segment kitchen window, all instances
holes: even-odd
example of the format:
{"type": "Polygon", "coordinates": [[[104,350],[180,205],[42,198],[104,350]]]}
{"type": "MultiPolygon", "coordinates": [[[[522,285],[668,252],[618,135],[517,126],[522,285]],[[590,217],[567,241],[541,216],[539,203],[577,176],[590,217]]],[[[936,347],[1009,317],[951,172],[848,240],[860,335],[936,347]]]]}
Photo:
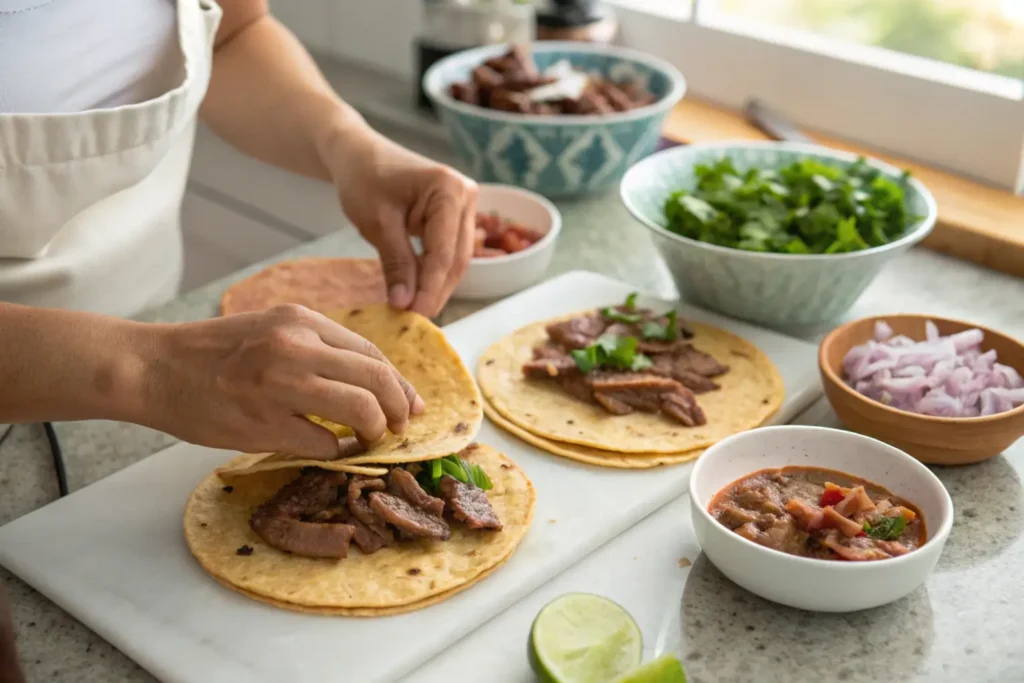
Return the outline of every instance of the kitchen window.
{"type": "MultiPolygon", "coordinates": [[[[688,96],[738,109],[754,97],[802,126],[1008,189],[1020,188],[1024,139],[1024,0],[610,0],[620,20],[619,43],[654,54],[675,64],[688,79],[688,96]]],[[[414,77],[411,47],[418,30],[422,0],[383,0],[377,1],[319,0],[302,3],[303,9],[279,0],[271,5],[290,15],[306,14],[316,34],[311,45],[410,79],[414,77]]]]}
{"type": "Polygon", "coordinates": [[[669,0],[614,0],[621,22],[621,43],[640,48],[675,63],[689,80],[689,95],[738,109],[753,96],[804,126],[1007,188],[1019,187],[1024,146],[1024,0],[669,0]]]}

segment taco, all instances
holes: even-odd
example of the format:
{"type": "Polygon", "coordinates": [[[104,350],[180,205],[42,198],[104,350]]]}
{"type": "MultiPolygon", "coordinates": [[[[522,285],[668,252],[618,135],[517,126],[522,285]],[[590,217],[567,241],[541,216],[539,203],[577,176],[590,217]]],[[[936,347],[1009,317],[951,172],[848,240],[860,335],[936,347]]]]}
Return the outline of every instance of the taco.
{"type": "Polygon", "coordinates": [[[731,434],[761,425],[782,406],[784,384],[774,364],[758,348],[739,337],[717,327],[678,319],[674,311],[664,314],[636,306],[634,295],[624,304],[527,325],[491,346],[481,355],[476,375],[485,400],[506,421],[548,441],[623,454],[637,453],[676,454],[704,448],[731,434]]]}
{"type": "Polygon", "coordinates": [[[415,610],[443,600],[482,579],[507,560],[524,537],[532,519],[536,493],[527,475],[512,461],[488,446],[474,443],[457,454],[413,463],[386,463],[383,476],[352,475],[332,469],[304,467],[278,460],[272,468],[258,468],[265,456],[242,455],[231,465],[230,485],[215,472],[198,485],[185,507],[184,528],[187,545],[202,567],[220,583],[257,600],[296,611],[353,616],[377,616],[415,610]]]}
{"type": "MultiPolygon", "coordinates": [[[[440,454],[458,452],[474,440],[483,418],[481,397],[471,375],[440,329],[417,313],[396,311],[385,304],[330,312],[329,317],[373,343],[413,386],[424,400],[427,407],[423,413],[410,419],[406,432],[401,435],[387,434],[384,439],[368,448],[355,448],[351,451],[358,454],[332,461],[332,466],[313,460],[299,460],[288,454],[275,454],[273,458],[291,462],[296,466],[324,466],[344,469],[346,465],[406,463],[435,458],[440,454]]],[[[349,445],[356,445],[349,428],[311,415],[311,420],[331,430],[349,445]]]]}

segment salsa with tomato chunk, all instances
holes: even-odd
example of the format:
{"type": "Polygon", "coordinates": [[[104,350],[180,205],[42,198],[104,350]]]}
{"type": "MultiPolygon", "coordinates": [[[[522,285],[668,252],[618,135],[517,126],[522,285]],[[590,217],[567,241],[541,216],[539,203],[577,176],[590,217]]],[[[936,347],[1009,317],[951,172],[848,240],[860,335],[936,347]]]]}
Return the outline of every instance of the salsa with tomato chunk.
{"type": "Polygon", "coordinates": [[[506,219],[495,212],[477,214],[473,258],[484,258],[504,256],[524,250],[542,239],[544,234],[511,220],[506,219]]]}
{"type": "Polygon", "coordinates": [[[920,547],[927,539],[925,522],[917,507],[876,484],[841,472],[820,468],[790,466],[761,470],[742,478],[719,491],[710,502],[708,511],[717,521],[744,538],[769,548],[794,555],[827,560],[866,561],[887,559],[908,553],[920,547]]]}

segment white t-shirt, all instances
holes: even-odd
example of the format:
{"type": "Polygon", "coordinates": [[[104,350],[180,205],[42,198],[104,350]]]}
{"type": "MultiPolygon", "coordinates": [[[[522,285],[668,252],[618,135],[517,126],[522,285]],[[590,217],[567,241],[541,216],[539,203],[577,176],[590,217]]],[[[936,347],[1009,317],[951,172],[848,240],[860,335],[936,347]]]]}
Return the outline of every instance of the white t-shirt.
{"type": "Polygon", "coordinates": [[[143,102],[163,94],[181,82],[181,61],[178,37],[176,4],[174,0],[0,0],[0,114],[43,114],[79,112],[143,102]]]}

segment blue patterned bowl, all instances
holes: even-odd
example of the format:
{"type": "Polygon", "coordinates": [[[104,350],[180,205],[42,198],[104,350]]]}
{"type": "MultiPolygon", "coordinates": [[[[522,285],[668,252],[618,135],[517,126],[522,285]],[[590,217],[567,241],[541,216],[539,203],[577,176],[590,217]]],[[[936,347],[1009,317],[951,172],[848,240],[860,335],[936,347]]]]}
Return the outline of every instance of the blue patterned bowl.
{"type": "MultiPolygon", "coordinates": [[[[655,244],[667,264],[682,297],[698,305],[742,319],[771,326],[795,326],[833,320],[847,311],[885,264],[927,236],[935,225],[937,210],[933,196],[918,180],[910,178],[905,201],[910,214],[921,217],[901,238],[886,245],[856,252],[826,255],[802,255],[752,252],[704,243],[668,231],[663,206],[671,191],[695,187],[694,167],[729,157],[740,172],[749,168],[781,168],[801,158],[812,157],[833,165],[848,166],[856,161],[856,155],[810,144],[762,142],[699,143],[658,152],[632,167],[622,181],[620,190],[623,203],[634,217],[651,230],[655,244]]],[[[900,169],[871,159],[869,163],[895,179],[901,175],[900,169]]]]}
{"type": "Polygon", "coordinates": [[[550,197],[577,196],[613,188],[632,164],[651,153],[655,148],[665,116],[685,93],[685,81],[678,71],[665,62],[635,51],[614,47],[573,42],[543,41],[531,44],[532,56],[541,70],[565,58],[576,67],[589,72],[597,71],[616,81],[629,79],[643,82],[658,99],[654,104],[627,112],[604,115],[531,115],[492,110],[454,100],[448,93],[451,84],[470,80],[472,70],[491,57],[503,55],[509,48],[505,45],[493,45],[461,51],[437,62],[424,74],[423,87],[437,109],[459,155],[477,180],[517,185],[550,197]]]}

